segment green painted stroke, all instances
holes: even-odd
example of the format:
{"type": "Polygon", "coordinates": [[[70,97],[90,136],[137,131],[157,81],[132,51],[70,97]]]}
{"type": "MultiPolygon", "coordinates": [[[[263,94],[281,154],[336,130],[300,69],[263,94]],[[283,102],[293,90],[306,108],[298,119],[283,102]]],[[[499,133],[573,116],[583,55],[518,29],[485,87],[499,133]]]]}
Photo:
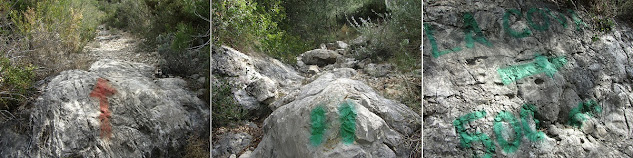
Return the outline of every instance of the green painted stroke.
{"type": "Polygon", "coordinates": [[[313,146],[317,146],[321,144],[326,128],[327,124],[326,123],[327,118],[325,114],[326,113],[325,109],[321,106],[318,106],[312,110],[311,113],[311,132],[310,141],[313,146]]]}
{"type": "Polygon", "coordinates": [[[453,52],[461,51],[461,48],[458,46],[453,48],[449,50],[439,51],[439,49],[437,45],[437,42],[433,34],[433,32],[432,27],[428,24],[425,23],[424,26],[424,30],[431,45],[432,51],[432,56],[435,58],[439,57],[439,56],[453,52]]]}
{"type": "Polygon", "coordinates": [[[551,10],[546,8],[547,9],[545,9],[548,14],[553,17],[565,28],[567,28],[568,27],[567,20],[563,14],[557,12],[556,16],[554,12],[551,12],[551,10]]]}
{"type": "Polygon", "coordinates": [[[576,25],[576,30],[579,31],[581,30],[581,25],[584,25],[582,26],[587,27],[587,24],[582,21],[581,19],[573,10],[569,9],[568,12],[569,13],[571,14],[572,19],[576,25]]]}
{"type": "Polygon", "coordinates": [[[472,134],[467,132],[464,125],[477,119],[483,118],[487,113],[484,111],[478,111],[469,113],[456,119],[453,123],[457,132],[460,137],[460,142],[462,147],[466,148],[470,148],[472,143],[478,141],[482,142],[486,149],[484,157],[491,157],[495,152],[495,146],[493,142],[489,137],[489,136],[484,133],[478,132],[472,134]]]}
{"type": "Polygon", "coordinates": [[[342,137],[345,144],[349,144],[353,143],[355,139],[356,121],[357,112],[354,108],[354,103],[348,100],[348,101],[343,102],[338,108],[340,121],[341,121],[340,132],[342,137]]]}
{"type": "Polygon", "coordinates": [[[527,118],[532,117],[537,127],[539,126],[539,120],[533,117],[536,111],[536,107],[532,104],[524,104],[521,109],[520,115],[523,127],[524,134],[527,136],[528,140],[532,141],[536,141],[541,140],[545,138],[545,134],[542,132],[538,132],[535,130],[531,130],[531,129],[528,123],[527,118]]]}
{"type": "Polygon", "coordinates": [[[465,26],[464,32],[465,34],[466,48],[470,48],[474,47],[474,43],[475,41],[479,43],[483,44],[489,47],[493,45],[486,39],[473,16],[471,13],[465,13],[463,17],[464,22],[465,26]]]}
{"type": "Polygon", "coordinates": [[[518,38],[522,38],[530,36],[533,33],[527,28],[522,28],[524,29],[520,32],[513,30],[510,26],[509,18],[511,14],[515,14],[513,15],[517,16],[517,20],[518,20],[522,17],[522,13],[519,10],[515,9],[508,9],[504,15],[503,20],[503,26],[506,32],[512,36],[513,37],[518,38]]]}
{"type": "Polygon", "coordinates": [[[526,14],[527,16],[528,25],[534,29],[539,31],[543,31],[548,30],[550,20],[548,15],[545,10],[536,8],[532,8],[528,10],[526,14]],[[539,25],[534,22],[532,17],[534,12],[536,12],[537,10],[540,15],[541,15],[543,23],[540,25],[539,25]]]}
{"type": "Polygon", "coordinates": [[[593,116],[593,114],[601,113],[603,108],[599,106],[596,101],[592,100],[587,100],[589,101],[579,103],[579,105],[571,110],[569,114],[569,120],[568,124],[573,126],[576,127],[582,127],[583,121],[587,120],[587,116],[593,116]]]}
{"type": "Polygon", "coordinates": [[[515,81],[525,77],[537,74],[544,73],[550,77],[552,77],[563,65],[567,63],[566,57],[560,57],[548,58],[538,55],[537,55],[534,62],[520,65],[503,68],[498,69],[497,71],[501,78],[505,86],[515,81]]]}
{"type": "Polygon", "coordinates": [[[501,147],[502,147],[504,152],[509,153],[514,153],[520,147],[523,130],[521,125],[514,116],[513,114],[505,111],[501,111],[495,118],[495,121],[493,126],[493,130],[497,138],[497,141],[501,147]],[[502,135],[502,131],[504,130],[502,122],[504,121],[509,121],[515,133],[514,138],[514,140],[510,143],[504,139],[502,135]]]}

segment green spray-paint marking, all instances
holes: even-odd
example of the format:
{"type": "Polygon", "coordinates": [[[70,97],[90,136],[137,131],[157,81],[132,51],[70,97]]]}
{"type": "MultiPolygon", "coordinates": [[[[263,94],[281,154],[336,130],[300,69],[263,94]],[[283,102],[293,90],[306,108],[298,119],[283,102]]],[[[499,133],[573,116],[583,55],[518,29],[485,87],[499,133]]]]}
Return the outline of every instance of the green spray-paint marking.
{"type": "Polygon", "coordinates": [[[530,104],[524,104],[521,109],[520,115],[523,127],[524,134],[527,136],[528,140],[532,141],[536,141],[541,140],[546,136],[543,132],[538,132],[535,130],[531,130],[531,129],[528,123],[527,118],[532,117],[534,122],[537,128],[539,125],[539,120],[533,117],[536,111],[536,107],[534,105],[530,104]]]}
{"type": "Polygon", "coordinates": [[[424,30],[431,45],[432,51],[432,56],[435,58],[439,57],[439,56],[453,52],[456,52],[461,50],[461,48],[459,47],[455,47],[449,50],[439,51],[439,49],[437,45],[437,43],[433,34],[433,32],[432,27],[428,24],[425,23],[424,26],[424,30]]]}
{"type": "Polygon", "coordinates": [[[522,128],[520,124],[514,116],[513,114],[505,111],[501,111],[495,118],[494,127],[493,125],[494,132],[497,138],[497,141],[506,153],[512,153],[516,151],[519,147],[521,142],[521,139],[523,132],[522,128]],[[502,131],[504,130],[502,122],[504,121],[509,121],[511,125],[515,132],[514,140],[510,143],[504,139],[502,135],[502,131]]]}
{"type": "Polygon", "coordinates": [[[577,127],[582,127],[582,123],[587,119],[587,116],[593,116],[592,114],[602,113],[602,108],[598,105],[596,101],[592,100],[587,100],[589,101],[579,103],[577,107],[572,109],[569,114],[569,120],[568,124],[577,127]]]}
{"type": "Polygon", "coordinates": [[[325,113],[326,113],[325,109],[321,106],[317,106],[316,108],[311,111],[311,134],[310,141],[313,146],[317,146],[322,143],[322,139],[326,129],[326,118],[327,120],[325,113]]]}
{"type": "Polygon", "coordinates": [[[587,27],[587,24],[582,21],[579,17],[573,10],[569,9],[568,12],[569,13],[570,13],[572,18],[574,21],[576,25],[576,30],[579,31],[581,30],[581,25],[584,25],[582,26],[587,27]]]}
{"type": "Polygon", "coordinates": [[[556,12],[559,14],[555,15],[552,11],[551,13],[551,10],[546,8],[547,9],[545,9],[547,13],[555,19],[565,28],[567,28],[568,24],[567,26],[567,21],[564,15],[560,13],[556,12]]]}
{"type": "Polygon", "coordinates": [[[340,132],[342,137],[345,144],[349,144],[353,143],[355,139],[356,121],[357,112],[354,108],[354,103],[350,101],[346,101],[340,105],[338,109],[339,111],[340,119],[341,123],[340,132]]]}
{"type": "Polygon", "coordinates": [[[493,45],[486,39],[473,16],[471,13],[465,13],[463,18],[465,26],[464,32],[465,34],[466,48],[470,48],[474,47],[474,41],[476,41],[489,47],[493,45]]]}
{"type": "Polygon", "coordinates": [[[527,19],[529,26],[536,30],[541,31],[543,31],[548,30],[549,26],[549,22],[550,22],[548,14],[542,9],[534,8],[532,8],[528,10],[526,14],[527,14],[527,19]],[[542,25],[539,25],[533,22],[532,17],[533,13],[537,11],[541,15],[543,23],[542,25]]]}
{"type": "Polygon", "coordinates": [[[561,68],[567,61],[565,57],[559,57],[549,58],[549,59],[539,55],[536,55],[535,62],[503,68],[498,69],[497,71],[501,78],[505,86],[515,81],[525,77],[537,74],[544,73],[551,77],[558,71],[557,69],[561,68]]]}
{"type": "Polygon", "coordinates": [[[508,9],[504,15],[503,20],[503,26],[506,32],[512,36],[516,38],[522,38],[527,37],[531,35],[531,31],[527,28],[522,28],[524,29],[520,32],[518,32],[514,30],[510,27],[509,17],[512,13],[513,14],[516,16],[518,21],[522,16],[522,14],[519,10],[515,9],[508,9]]]}
{"type": "Polygon", "coordinates": [[[472,143],[476,141],[481,141],[485,147],[486,149],[486,153],[483,157],[492,157],[496,150],[492,140],[485,133],[477,132],[473,134],[468,133],[465,128],[464,125],[477,119],[483,118],[486,114],[486,112],[484,111],[475,111],[477,112],[469,113],[456,119],[453,123],[458,134],[459,133],[461,146],[466,148],[470,148],[472,143]]]}

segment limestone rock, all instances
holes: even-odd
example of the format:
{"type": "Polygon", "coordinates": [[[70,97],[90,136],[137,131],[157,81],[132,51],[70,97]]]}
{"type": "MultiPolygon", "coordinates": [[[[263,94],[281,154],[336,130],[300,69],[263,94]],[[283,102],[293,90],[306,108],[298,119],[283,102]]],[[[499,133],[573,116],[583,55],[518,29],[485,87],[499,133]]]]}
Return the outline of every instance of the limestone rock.
{"type": "Polygon", "coordinates": [[[50,81],[40,97],[36,101],[31,113],[32,135],[28,152],[18,152],[11,154],[10,150],[4,153],[10,157],[61,157],[166,157],[185,154],[181,150],[189,135],[196,133],[197,129],[208,129],[209,113],[208,105],[185,88],[187,83],[183,79],[173,78],[165,78],[159,79],[153,78],[153,69],[147,65],[113,60],[99,60],[91,66],[90,71],[72,70],[62,72],[50,81]],[[109,120],[112,127],[112,136],[108,138],[100,137],[101,123],[98,117],[101,112],[99,108],[100,100],[88,95],[94,90],[98,78],[109,79],[109,84],[116,90],[115,94],[108,97],[109,105],[109,110],[112,114],[109,120]]]}
{"type": "Polygon", "coordinates": [[[252,140],[252,136],[242,132],[243,133],[226,133],[222,135],[220,135],[218,141],[214,143],[213,151],[212,156],[215,157],[221,157],[234,156],[234,155],[239,153],[249,145],[252,140]]]}

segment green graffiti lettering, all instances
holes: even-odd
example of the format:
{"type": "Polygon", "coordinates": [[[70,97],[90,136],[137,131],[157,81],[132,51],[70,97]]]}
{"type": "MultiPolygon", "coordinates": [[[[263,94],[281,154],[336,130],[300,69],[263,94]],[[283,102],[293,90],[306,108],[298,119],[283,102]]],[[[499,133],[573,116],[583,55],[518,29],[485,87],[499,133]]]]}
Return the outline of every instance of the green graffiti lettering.
{"type": "Polygon", "coordinates": [[[547,13],[555,19],[565,28],[567,28],[568,24],[567,26],[567,20],[563,14],[557,12],[557,15],[555,15],[553,11],[552,13],[550,9],[545,9],[547,13]]]}
{"type": "Polygon", "coordinates": [[[599,106],[596,101],[592,100],[587,100],[589,101],[579,103],[577,107],[572,109],[569,114],[569,119],[568,124],[573,126],[576,127],[582,127],[583,121],[587,120],[587,116],[593,116],[593,114],[601,113],[603,108],[599,106]]]}
{"type": "Polygon", "coordinates": [[[561,57],[547,58],[537,55],[535,59],[537,60],[531,63],[503,68],[498,69],[497,71],[501,78],[505,86],[515,81],[525,77],[537,74],[544,73],[551,77],[558,71],[557,69],[561,68],[567,61],[565,57],[561,57]]]}
{"type": "Polygon", "coordinates": [[[519,10],[515,9],[508,9],[504,15],[503,20],[503,26],[506,32],[512,36],[516,38],[522,38],[527,37],[531,35],[531,31],[527,28],[525,28],[520,32],[518,32],[514,30],[510,27],[509,20],[510,15],[512,14],[516,16],[518,21],[522,16],[522,14],[519,10]]]}
{"type": "Polygon", "coordinates": [[[437,43],[433,34],[433,32],[432,27],[428,24],[424,24],[424,30],[431,45],[432,51],[432,56],[435,58],[439,57],[439,56],[453,52],[456,52],[461,50],[461,48],[459,47],[455,47],[449,50],[439,51],[439,49],[437,45],[437,43]]]}
{"type": "Polygon", "coordinates": [[[543,31],[548,30],[549,26],[549,22],[550,22],[548,14],[542,9],[534,8],[532,8],[528,10],[526,14],[527,14],[527,20],[530,27],[534,29],[539,31],[543,31]],[[543,23],[540,25],[537,24],[533,22],[532,16],[534,12],[536,12],[537,10],[540,15],[541,15],[543,23]]]}
{"type": "Polygon", "coordinates": [[[478,141],[482,142],[486,149],[484,157],[491,157],[495,152],[495,146],[490,138],[485,133],[477,132],[473,134],[467,132],[464,126],[465,124],[484,117],[487,113],[484,111],[477,111],[472,113],[469,113],[456,119],[453,123],[458,134],[459,133],[461,146],[465,148],[470,148],[472,143],[478,141]]]}
{"type": "Polygon", "coordinates": [[[340,117],[341,124],[340,131],[342,137],[345,144],[349,144],[353,143],[355,139],[356,121],[357,112],[354,108],[354,103],[350,101],[346,101],[340,105],[338,109],[340,117]]]}
{"type": "Polygon", "coordinates": [[[471,13],[465,13],[463,18],[465,26],[464,32],[465,34],[466,48],[470,48],[474,47],[474,43],[475,41],[479,43],[483,44],[489,47],[493,45],[486,39],[473,16],[471,13]]]}
{"type": "Polygon", "coordinates": [[[326,129],[326,119],[325,110],[322,106],[317,106],[316,108],[311,111],[311,134],[310,141],[313,146],[317,146],[322,143],[321,142],[326,129]]]}
{"type": "Polygon", "coordinates": [[[520,115],[523,127],[524,134],[525,134],[529,141],[536,141],[541,140],[545,138],[545,134],[542,132],[538,132],[535,130],[531,130],[531,128],[528,123],[527,119],[531,116],[537,128],[539,124],[539,120],[533,117],[536,111],[536,107],[534,105],[530,104],[524,104],[521,109],[520,115]]]}
{"type": "Polygon", "coordinates": [[[495,118],[494,127],[493,125],[495,136],[496,134],[497,140],[497,141],[506,153],[512,153],[516,151],[519,147],[520,145],[523,132],[522,128],[520,124],[516,119],[513,114],[505,111],[501,111],[495,118]],[[502,122],[504,121],[509,121],[515,133],[514,139],[511,144],[503,138],[502,134],[503,128],[504,130],[502,122]]]}
{"type": "Polygon", "coordinates": [[[587,24],[582,21],[582,20],[573,10],[569,9],[568,12],[569,13],[570,13],[572,18],[576,25],[576,30],[579,31],[581,30],[581,25],[584,25],[582,26],[587,27],[587,24]]]}

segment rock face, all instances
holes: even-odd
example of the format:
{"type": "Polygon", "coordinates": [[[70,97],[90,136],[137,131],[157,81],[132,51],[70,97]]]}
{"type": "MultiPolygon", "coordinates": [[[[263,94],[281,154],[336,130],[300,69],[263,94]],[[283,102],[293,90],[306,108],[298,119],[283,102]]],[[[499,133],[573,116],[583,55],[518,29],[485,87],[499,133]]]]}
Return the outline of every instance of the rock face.
{"type": "Polygon", "coordinates": [[[633,38],[632,29],[616,24],[610,33],[595,32],[589,23],[589,14],[581,11],[569,11],[543,1],[448,1],[424,1],[424,57],[423,66],[424,70],[423,105],[425,157],[467,157],[488,155],[502,157],[631,157],[628,147],[632,146],[633,132],[630,127],[633,123],[628,117],[632,115],[632,56],[633,48],[630,42],[633,38]],[[503,111],[511,113],[519,121],[525,118],[529,127],[515,127],[511,122],[495,118],[503,111]],[[578,108],[580,104],[591,100],[598,102],[596,108],[583,111],[578,108]],[[535,115],[521,115],[524,104],[534,104],[535,115]],[[530,131],[541,131],[544,137],[534,141],[527,137],[530,131]],[[504,139],[508,142],[520,139],[516,150],[505,150],[511,148],[498,138],[504,139]],[[479,111],[485,111],[482,116],[460,124],[459,117],[474,118],[479,111]],[[580,128],[569,123],[576,119],[583,120],[580,128]],[[463,140],[466,136],[477,136],[471,144],[463,140]],[[483,135],[488,136],[493,144],[484,145],[483,135]],[[495,130],[498,121],[503,129],[498,135],[495,130]],[[523,132],[518,138],[513,128],[523,132]],[[464,131],[458,130],[457,125],[464,125],[464,131]],[[580,116],[573,111],[581,111],[580,116]]]}
{"type": "Polygon", "coordinates": [[[404,105],[384,98],[376,94],[373,90],[363,83],[348,78],[357,74],[355,70],[347,68],[341,68],[322,74],[314,81],[300,88],[298,95],[286,96],[284,100],[293,100],[277,109],[264,121],[264,137],[253,153],[252,157],[380,157],[406,157],[411,149],[401,146],[403,139],[403,134],[410,134],[420,127],[419,120],[420,116],[404,105]],[[354,104],[357,111],[354,141],[352,144],[344,144],[341,140],[339,130],[341,124],[337,110],[339,106],[346,97],[354,104]],[[314,146],[310,142],[311,129],[310,116],[312,110],[319,105],[324,106],[328,122],[322,144],[314,146]]]}
{"type": "Polygon", "coordinates": [[[213,50],[212,58],[213,74],[225,77],[232,85],[232,91],[236,99],[241,106],[248,110],[256,112],[266,109],[270,109],[269,104],[276,100],[279,96],[289,94],[294,89],[299,87],[304,77],[299,75],[295,70],[275,59],[268,57],[261,57],[257,58],[246,55],[231,48],[224,46],[213,50]]]}
{"type": "MultiPolygon", "coordinates": [[[[352,57],[343,56],[351,48],[341,41],[334,43],[322,44],[322,48],[305,52],[297,58],[297,66],[289,66],[267,56],[254,53],[247,55],[228,47],[214,48],[213,57],[213,71],[212,82],[220,80],[228,80],[236,100],[241,106],[260,117],[266,118],[261,126],[257,127],[260,132],[251,134],[255,143],[260,142],[255,149],[232,145],[233,136],[216,133],[213,137],[228,143],[214,144],[213,155],[217,157],[364,157],[408,157],[414,155],[416,143],[415,137],[420,136],[421,126],[420,114],[404,104],[381,96],[382,92],[375,92],[375,84],[386,87],[379,82],[367,85],[371,81],[385,81],[390,77],[394,77],[391,65],[385,64],[375,65],[369,60],[363,60],[365,65],[372,64],[365,70],[358,70],[360,62],[352,57]],[[314,119],[322,118],[324,122],[321,126],[314,123],[312,114],[315,108],[323,108],[325,115],[314,119]],[[340,111],[344,102],[356,112],[340,111]],[[316,126],[326,129],[318,134],[319,140],[315,138],[316,126]],[[341,121],[342,117],[352,121],[341,121]],[[363,74],[368,70],[373,74],[363,74]],[[353,112],[354,119],[349,118],[353,112]],[[376,80],[376,76],[383,78],[376,80]],[[346,130],[340,131],[343,126],[346,130]],[[322,143],[313,143],[318,140],[322,143]],[[265,110],[271,110],[266,114],[265,110]]],[[[417,83],[418,91],[422,87],[417,83]]],[[[243,128],[234,128],[240,132],[243,128]]]]}
{"type": "Polygon", "coordinates": [[[251,136],[246,133],[228,133],[218,136],[220,137],[219,141],[215,142],[213,154],[212,157],[217,157],[221,155],[225,155],[238,154],[240,151],[248,146],[252,139],[252,136],[251,136]]]}
{"type": "Polygon", "coordinates": [[[184,88],[187,84],[184,80],[176,78],[153,78],[153,68],[144,64],[117,61],[113,60],[99,60],[91,66],[90,71],[72,70],[63,72],[51,80],[41,96],[37,99],[31,114],[32,135],[30,139],[30,144],[26,154],[22,151],[4,151],[5,156],[14,157],[87,157],[168,157],[182,155],[183,148],[189,135],[194,134],[196,130],[209,128],[209,122],[208,105],[184,88]],[[94,88],[98,78],[109,80],[109,85],[116,90],[115,94],[108,97],[112,135],[109,139],[100,137],[99,104],[99,99],[88,96],[94,88]]]}

